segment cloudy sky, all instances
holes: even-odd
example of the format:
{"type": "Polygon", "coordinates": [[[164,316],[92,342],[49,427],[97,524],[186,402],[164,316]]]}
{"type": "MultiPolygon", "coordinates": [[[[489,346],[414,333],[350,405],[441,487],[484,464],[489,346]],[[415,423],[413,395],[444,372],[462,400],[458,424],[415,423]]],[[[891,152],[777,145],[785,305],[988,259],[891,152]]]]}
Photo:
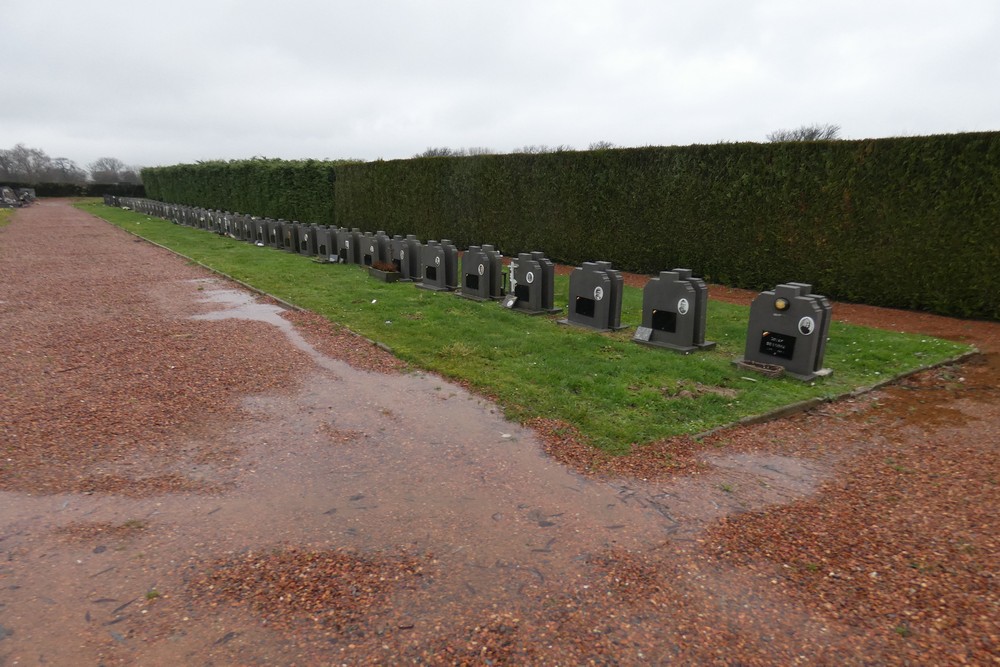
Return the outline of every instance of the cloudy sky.
{"type": "Polygon", "coordinates": [[[4,26],[0,46],[0,149],[21,143],[85,165],[107,155],[140,166],[250,157],[391,159],[409,157],[431,146],[486,147],[502,153],[527,145],[567,145],[583,149],[596,140],[627,146],[763,141],[770,131],[816,123],[838,124],[844,139],[1000,129],[1000,3],[996,0],[699,0],[331,0],[268,2],[257,0],[80,1],[76,0],[0,0],[4,26]]]}

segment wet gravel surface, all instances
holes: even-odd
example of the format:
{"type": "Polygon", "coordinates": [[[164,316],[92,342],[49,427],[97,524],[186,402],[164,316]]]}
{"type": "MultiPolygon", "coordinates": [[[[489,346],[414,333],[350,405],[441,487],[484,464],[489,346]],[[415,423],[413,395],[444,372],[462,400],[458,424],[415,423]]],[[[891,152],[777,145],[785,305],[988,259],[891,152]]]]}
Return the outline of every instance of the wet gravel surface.
{"type": "MultiPolygon", "coordinates": [[[[833,316],[852,322],[943,336],[976,344],[984,353],[966,364],[929,371],[867,395],[776,422],[724,430],[699,442],[682,437],[611,460],[579,446],[569,425],[538,420],[531,430],[505,423],[492,405],[438,379],[418,373],[366,341],[309,313],[285,313],[259,299],[261,316],[233,314],[232,286],[59,201],[43,201],[0,230],[0,439],[0,664],[744,664],[997,664],[1000,614],[996,580],[1000,325],[837,303],[833,316]]],[[[751,293],[712,287],[711,298],[748,303],[751,293]]]]}

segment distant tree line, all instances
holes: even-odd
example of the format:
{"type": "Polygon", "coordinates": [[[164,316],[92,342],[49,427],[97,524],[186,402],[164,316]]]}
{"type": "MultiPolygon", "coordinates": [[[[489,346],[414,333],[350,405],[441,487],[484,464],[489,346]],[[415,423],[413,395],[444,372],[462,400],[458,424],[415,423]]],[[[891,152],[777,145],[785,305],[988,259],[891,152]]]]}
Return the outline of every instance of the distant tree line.
{"type": "MultiPolygon", "coordinates": [[[[500,152],[488,147],[451,148],[447,147],[429,147],[422,152],[413,155],[414,158],[433,157],[459,157],[500,154],[500,152]]],[[[562,144],[557,146],[539,145],[527,145],[514,148],[508,154],[541,154],[567,152],[576,150],[573,146],[562,144]]],[[[604,150],[617,147],[613,143],[606,141],[597,141],[590,144],[588,150],[604,150]]]]}
{"type": "Polygon", "coordinates": [[[38,184],[42,183],[83,185],[88,183],[107,184],[141,184],[140,167],[127,165],[119,159],[112,157],[102,157],[87,165],[87,169],[82,169],[73,160],[63,157],[51,158],[44,150],[28,147],[20,143],[10,149],[0,149],[0,182],[28,184],[38,184]]]}
{"type": "Polygon", "coordinates": [[[841,127],[835,124],[813,124],[811,125],[804,125],[792,130],[785,129],[777,130],[768,134],[767,139],[771,142],[814,141],[835,140],[839,138],[841,127]]]}
{"type": "MultiPolygon", "coordinates": [[[[773,143],[805,141],[826,141],[839,139],[841,128],[838,124],[805,124],[795,129],[779,129],[766,135],[766,140],[773,143]]],[[[413,158],[436,157],[461,157],[499,154],[500,152],[487,147],[452,148],[448,147],[429,147],[422,152],[415,154],[413,158]]],[[[552,146],[544,145],[527,145],[513,148],[508,154],[541,154],[571,152],[577,150],[572,146],[563,144],[552,146]]],[[[587,151],[600,151],[621,148],[612,142],[602,140],[589,143],[587,151]]]]}

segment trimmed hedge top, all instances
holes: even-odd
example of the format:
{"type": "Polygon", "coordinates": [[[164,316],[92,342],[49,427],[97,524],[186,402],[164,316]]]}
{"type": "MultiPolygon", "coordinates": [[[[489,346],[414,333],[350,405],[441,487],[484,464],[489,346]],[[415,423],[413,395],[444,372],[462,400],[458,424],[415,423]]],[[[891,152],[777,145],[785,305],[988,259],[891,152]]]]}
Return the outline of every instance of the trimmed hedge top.
{"type": "Polygon", "coordinates": [[[949,315],[1000,319],[1000,132],[851,141],[748,143],[550,153],[421,158],[363,163],[255,161],[187,165],[143,170],[147,193],[153,198],[181,203],[435,239],[450,238],[460,247],[491,242],[507,255],[540,249],[553,259],[570,264],[593,260],[611,260],[616,268],[650,274],[675,266],[686,266],[713,282],[759,290],[790,281],[807,282],[831,298],[885,306],[928,310],[949,315]]]}

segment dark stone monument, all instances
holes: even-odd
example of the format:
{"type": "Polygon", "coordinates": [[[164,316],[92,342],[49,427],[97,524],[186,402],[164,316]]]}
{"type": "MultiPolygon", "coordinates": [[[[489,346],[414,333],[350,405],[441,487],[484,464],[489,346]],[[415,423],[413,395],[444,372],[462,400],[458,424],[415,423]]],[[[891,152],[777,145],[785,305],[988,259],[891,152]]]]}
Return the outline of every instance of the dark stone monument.
{"type": "Polygon", "coordinates": [[[622,299],[624,280],[619,271],[612,269],[610,262],[585,262],[570,274],[568,317],[558,323],[576,325],[603,331],[612,331],[624,328],[620,322],[622,299]]]}
{"type": "Polygon", "coordinates": [[[338,232],[338,256],[341,263],[348,264],[359,264],[361,259],[360,248],[362,234],[358,228],[354,228],[350,230],[344,229],[338,232]]]}
{"type": "Polygon", "coordinates": [[[461,265],[461,285],[456,295],[478,301],[499,300],[504,297],[504,280],[502,256],[491,244],[482,246],[470,246],[462,256],[461,265]]]}
{"type": "Polygon", "coordinates": [[[521,253],[511,260],[509,268],[510,292],[502,301],[501,305],[516,311],[533,315],[558,313],[563,309],[554,307],[554,264],[539,251],[528,253],[521,253]]]}
{"type": "Polygon", "coordinates": [[[240,239],[246,242],[252,243],[256,240],[254,236],[255,230],[255,221],[248,215],[241,215],[238,222],[239,236],[240,239]]]}
{"type": "Polygon", "coordinates": [[[395,235],[390,244],[390,251],[393,263],[396,267],[397,271],[401,274],[400,281],[409,282],[422,280],[421,261],[422,245],[415,235],[408,235],[404,238],[400,235],[395,235]]]}
{"type": "Polygon", "coordinates": [[[317,225],[315,229],[315,238],[316,256],[323,262],[337,262],[336,239],[336,230],[330,227],[323,225],[317,225]]]}
{"type": "Polygon", "coordinates": [[[831,374],[832,370],[823,368],[823,359],[830,325],[832,308],[828,298],[812,293],[812,285],[800,283],[779,284],[773,291],[763,291],[751,304],[747,337],[744,356],[737,359],[733,363],[751,368],[781,367],[788,376],[804,381],[808,381],[831,374]]]}
{"type": "Polygon", "coordinates": [[[457,282],[458,252],[454,245],[448,240],[436,241],[430,240],[423,246],[421,261],[423,273],[423,281],[416,286],[421,288],[436,291],[454,291],[457,287],[457,282]]]}
{"type": "Polygon", "coordinates": [[[365,266],[372,266],[377,263],[385,263],[389,261],[391,239],[386,235],[384,231],[379,231],[374,234],[366,233],[363,235],[361,248],[361,263],[365,266]]]}
{"type": "Polygon", "coordinates": [[[317,253],[317,247],[316,240],[318,226],[315,224],[307,224],[303,223],[298,225],[298,253],[307,256],[315,256],[317,253]]]}
{"type": "Polygon", "coordinates": [[[692,277],[692,270],[679,268],[672,271],[664,271],[647,283],[643,291],[643,311],[642,324],[637,328],[632,340],[638,343],[670,349],[686,354],[698,350],[715,348],[715,342],[705,342],[705,336],[708,290],[703,280],[692,277]]]}
{"type": "Polygon", "coordinates": [[[269,242],[268,235],[268,225],[266,220],[262,219],[255,219],[253,222],[253,240],[256,245],[265,245],[269,242]]]}
{"type": "Polygon", "coordinates": [[[283,221],[282,229],[283,249],[289,252],[298,253],[298,242],[300,223],[293,221],[291,222],[283,221]]]}
{"type": "Polygon", "coordinates": [[[283,248],[283,227],[284,221],[269,219],[267,221],[268,225],[269,245],[274,248],[279,249],[283,248]]]}

